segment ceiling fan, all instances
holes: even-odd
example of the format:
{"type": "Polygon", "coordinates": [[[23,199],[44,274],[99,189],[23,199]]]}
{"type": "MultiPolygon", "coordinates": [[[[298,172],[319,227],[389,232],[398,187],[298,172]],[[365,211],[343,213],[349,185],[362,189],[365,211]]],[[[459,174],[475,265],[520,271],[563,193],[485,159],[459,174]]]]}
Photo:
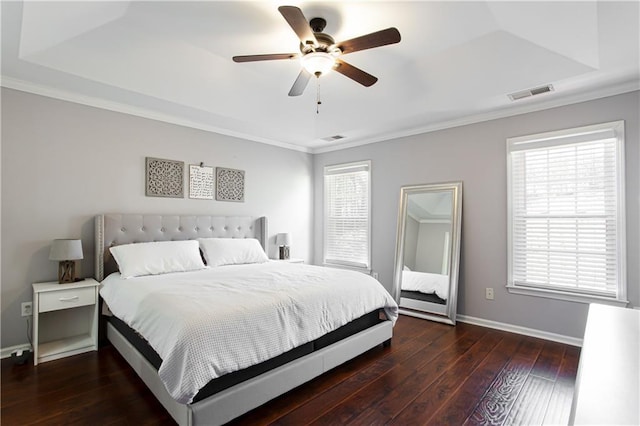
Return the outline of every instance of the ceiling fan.
{"type": "Polygon", "coordinates": [[[234,62],[247,62],[301,58],[302,68],[290,91],[288,96],[298,96],[303,93],[312,75],[319,77],[332,69],[357,82],[367,87],[376,83],[378,79],[374,76],[342,60],[338,57],[354,52],[400,42],[401,38],[399,31],[392,27],[345,41],[336,43],[331,36],[322,32],[327,24],[324,18],[313,18],[308,22],[301,10],[294,6],[280,6],[278,10],[300,39],[300,53],[267,54],[236,56],[232,57],[234,62]]]}

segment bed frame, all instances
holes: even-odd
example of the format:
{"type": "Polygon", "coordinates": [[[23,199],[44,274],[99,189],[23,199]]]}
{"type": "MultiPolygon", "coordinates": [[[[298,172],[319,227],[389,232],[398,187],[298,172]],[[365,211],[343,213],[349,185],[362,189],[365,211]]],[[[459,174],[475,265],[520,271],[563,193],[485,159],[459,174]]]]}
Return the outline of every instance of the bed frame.
{"type": "MultiPolygon", "coordinates": [[[[180,404],[169,395],[159,377],[156,369],[111,324],[107,324],[107,338],[134,369],[151,391],[179,425],[216,425],[225,423],[312,379],[376,346],[390,341],[392,334],[392,321],[384,321],[378,324],[331,345],[217,393],[193,404],[180,404]]],[[[100,282],[107,275],[118,269],[108,249],[116,245],[140,242],[182,240],[211,237],[228,238],[257,238],[267,253],[267,217],[223,216],[108,214],[95,216],[96,263],[95,278],[100,282]]]]}

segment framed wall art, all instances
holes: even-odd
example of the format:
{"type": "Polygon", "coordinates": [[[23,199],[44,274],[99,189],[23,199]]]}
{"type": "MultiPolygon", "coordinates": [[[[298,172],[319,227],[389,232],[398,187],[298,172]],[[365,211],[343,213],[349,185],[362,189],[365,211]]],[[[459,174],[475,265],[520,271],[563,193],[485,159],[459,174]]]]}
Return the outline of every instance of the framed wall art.
{"type": "Polygon", "coordinates": [[[201,164],[202,165],[189,165],[189,198],[196,199],[213,200],[214,196],[214,168],[205,166],[201,164]]]}
{"type": "Polygon", "coordinates": [[[221,201],[244,202],[245,171],[241,170],[217,167],[216,170],[216,200],[221,201]]]}
{"type": "Polygon", "coordinates": [[[150,157],[146,157],[145,188],[145,195],[153,197],[184,198],[184,162],[150,157]]]}

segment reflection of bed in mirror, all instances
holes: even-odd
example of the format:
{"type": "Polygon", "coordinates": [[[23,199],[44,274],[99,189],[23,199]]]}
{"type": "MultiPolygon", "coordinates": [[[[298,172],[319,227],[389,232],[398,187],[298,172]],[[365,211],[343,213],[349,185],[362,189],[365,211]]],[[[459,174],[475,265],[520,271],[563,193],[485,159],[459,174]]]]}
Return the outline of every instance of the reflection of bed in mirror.
{"type": "Polygon", "coordinates": [[[446,275],[407,270],[406,268],[402,271],[401,294],[401,298],[411,298],[443,305],[445,305],[448,297],[449,289],[449,277],[446,275]]]}

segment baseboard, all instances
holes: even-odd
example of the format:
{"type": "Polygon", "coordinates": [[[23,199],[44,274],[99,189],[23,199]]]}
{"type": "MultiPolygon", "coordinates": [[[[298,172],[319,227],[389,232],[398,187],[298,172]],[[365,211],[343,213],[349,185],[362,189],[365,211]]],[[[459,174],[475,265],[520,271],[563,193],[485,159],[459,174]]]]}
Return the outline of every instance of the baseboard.
{"type": "Polygon", "coordinates": [[[31,345],[27,343],[23,344],[0,349],[0,359],[10,358],[12,352],[19,350],[31,350],[31,345]]]}
{"type": "MultiPolygon", "coordinates": [[[[543,331],[509,324],[463,315],[458,314],[455,320],[462,322],[480,326],[529,336],[579,347],[582,347],[582,339],[543,331]]],[[[31,345],[27,343],[0,349],[0,358],[2,359],[10,357],[11,353],[17,350],[24,350],[31,349],[31,345]]]]}
{"type": "Polygon", "coordinates": [[[583,339],[547,332],[543,331],[499,322],[458,314],[455,320],[462,322],[480,326],[514,333],[538,338],[570,345],[580,347],[582,346],[583,339]]]}

